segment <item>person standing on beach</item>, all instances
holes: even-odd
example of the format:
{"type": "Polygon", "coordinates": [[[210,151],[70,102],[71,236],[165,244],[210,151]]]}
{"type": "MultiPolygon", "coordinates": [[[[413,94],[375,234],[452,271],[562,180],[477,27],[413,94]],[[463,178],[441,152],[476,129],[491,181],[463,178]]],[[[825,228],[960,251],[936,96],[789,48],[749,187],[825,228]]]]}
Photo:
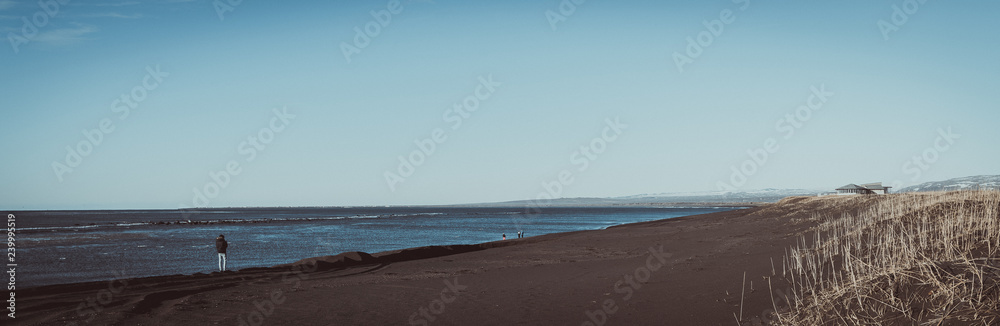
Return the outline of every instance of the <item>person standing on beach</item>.
{"type": "Polygon", "coordinates": [[[219,268],[220,272],[226,270],[226,264],[227,260],[226,255],[226,251],[229,243],[225,240],[224,235],[220,234],[216,241],[216,248],[218,253],[219,261],[219,268]]]}

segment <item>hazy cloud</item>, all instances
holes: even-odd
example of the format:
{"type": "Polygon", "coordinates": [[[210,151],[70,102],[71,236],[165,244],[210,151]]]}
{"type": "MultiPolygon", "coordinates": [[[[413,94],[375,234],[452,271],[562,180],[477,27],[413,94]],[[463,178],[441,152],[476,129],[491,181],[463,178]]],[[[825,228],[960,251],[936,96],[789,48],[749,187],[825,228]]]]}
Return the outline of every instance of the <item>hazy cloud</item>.
{"type": "Polygon", "coordinates": [[[107,12],[105,13],[93,13],[81,14],[75,15],[75,17],[82,18],[110,18],[131,19],[138,19],[144,16],[141,14],[123,14],[115,12],[107,12]]]}
{"type": "Polygon", "coordinates": [[[11,0],[0,0],[0,10],[5,10],[13,7],[17,4],[15,1],[11,0]]]}
{"type": "Polygon", "coordinates": [[[87,40],[86,35],[97,32],[98,28],[95,26],[83,24],[75,24],[76,26],[68,28],[63,28],[53,29],[41,32],[31,41],[35,42],[58,46],[75,44],[87,40]]]}
{"type": "Polygon", "coordinates": [[[116,2],[94,3],[73,3],[72,5],[84,6],[103,7],[121,7],[126,6],[137,5],[141,3],[137,1],[124,1],[122,2],[116,2]]]}

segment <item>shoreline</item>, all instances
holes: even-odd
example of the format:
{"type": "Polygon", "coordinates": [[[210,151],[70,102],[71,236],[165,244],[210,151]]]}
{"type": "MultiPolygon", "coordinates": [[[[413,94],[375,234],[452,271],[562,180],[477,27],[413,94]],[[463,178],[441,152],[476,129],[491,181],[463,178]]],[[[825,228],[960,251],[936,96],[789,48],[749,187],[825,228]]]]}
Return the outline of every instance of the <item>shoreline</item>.
{"type": "MultiPolygon", "coordinates": [[[[192,271],[155,274],[146,274],[141,271],[135,271],[139,275],[127,273],[123,271],[105,273],[104,278],[93,278],[83,280],[18,287],[20,291],[41,287],[67,285],[86,283],[97,283],[110,281],[121,278],[111,275],[130,275],[128,279],[136,279],[154,277],[180,277],[211,274],[217,273],[210,268],[192,271]]],[[[256,218],[247,218],[235,222],[228,219],[222,220],[210,220],[181,223],[182,225],[243,224],[298,222],[310,222],[316,220],[329,219],[322,217],[284,217],[280,218],[267,218],[266,222],[256,218]]],[[[367,254],[378,256],[386,253],[425,248],[463,246],[478,246],[493,242],[499,242],[503,240],[481,242],[423,243],[417,242],[408,247],[382,248],[378,251],[363,251],[367,254]]],[[[296,261],[319,257],[306,255],[297,257],[290,255],[278,261],[268,264],[250,265],[244,264],[238,269],[230,269],[229,272],[237,272],[243,270],[252,270],[267,269],[290,264],[296,261]]],[[[637,218],[630,222],[623,222],[598,227],[588,230],[559,231],[551,234],[571,232],[601,230],[636,223],[641,223],[642,219],[637,218]]],[[[633,209],[647,209],[651,207],[564,207],[571,209],[609,209],[617,211],[627,211],[633,209]]],[[[147,226],[171,225],[175,222],[153,221],[129,221],[129,225],[140,224],[147,226]]],[[[690,209],[710,208],[721,209],[732,209],[746,206],[721,207],[715,206],[707,206],[703,207],[668,207],[666,208],[690,209]]],[[[108,225],[115,226],[121,222],[106,222],[101,224],[86,226],[87,227],[104,226],[108,225]]],[[[327,256],[334,256],[354,251],[346,251],[338,252],[327,256]]],[[[507,241],[517,240],[515,234],[511,234],[507,241]]],[[[475,211],[482,208],[464,207],[470,211],[475,211]]],[[[669,219],[677,217],[666,217],[659,220],[669,219]]],[[[446,212],[446,214],[456,214],[456,212],[446,212]]],[[[473,239],[481,241],[490,239],[473,239]]],[[[499,207],[493,209],[507,209],[499,207]]],[[[412,214],[425,214],[420,212],[412,214]]],[[[470,214],[467,212],[458,214],[470,214]]]]}
{"type": "MultiPolygon", "coordinates": [[[[619,225],[600,230],[573,231],[467,245],[417,247],[369,254],[358,252],[304,259],[291,264],[220,273],[164,276],[45,286],[18,291],[18,317],[13,324],[60,325],[75,323],[170,325],[181,324],[239,324],[259,318],[264,325],[393,324],[571,324],[580,325],[592,317],[607,320],[609,324],[641,324],[652,320],[704,325],[731,324],[741,308],[746,316],[760,316],[773,307],[764,279],[772,274],[771,258],[779,262],[786,248],[795,244],[799,233],[811,226],[810,214],[817,212],[836,214],[861,207],[831,209],[812,205],[799,205],[793,198],[777,203],[742,209],[619,225]],[[744,271],[749,282],[744,298],[739,295],[744,271]],[[76,309],[82,303],[94,302],[91,308],[76,309]],[[450,283],[456,292],[447,292],[450,283]]],[[[774,281],[775,289],[788,286],[774,281]]]]}
{"type": "MultiPolygon", "coordinates": [[[[164,312],[177,305],[174,301],[201,295],[243,288],[257,288],[256,282],[275,282],[263,287],[276,288],[265,293],[290,287],[281,279],[294,280],[296,285],[320,281],[324,278],[349,279],[410,266],[432,266],[450,264],[476,256],[494,257],[505,256],[507,251],[531,251],[574,238],[602,237],[624,230],[642,230],[648,225],[673,224],[679,225],[709,223],[713,216],[744,215],[759,208],[742,209],[611,226],[605,229],[564,232],[466,245],[428,246],[402,249],[375,253],[350,252],[332,256],[306,258],[293,263],[267,267],[248,268],[231,272],[185,275],[181,274],[64,284],[48,285],[18,290],[20,314],[15,323],[46,324],[60,325],[72,321],[89,320],[113,322],[125,314],[155,325],[171,325],[179,322],[155,322],[145,319],[155,311],[164,312]],[[94,314],[80,313],[71,302],[83,302],[110,292],[114,288],[123,288],[119,293],[111,293],[114,298],[103,308],[97,300],[101,312],[94,314]],[[54,302],[64,302],[61,308],[42,308],[54,302]]],[[[541,258],[517,259],[511,263],[493,262],[484,267],[469,261],[470,266],[445,273],[458,276],[479,273],[494,273],[498,269],[531,267],[533,260],[547,266],[551,264],[571,264],[588,259],[589,253],[573,253],[581,259],[559,258],[541,258]]],[[[389,278],[405,282],[409,280],[427,281],[437,273],[428,274],[421,270],[405,272],[388,272],[389,278]]],[[[227,316],[232,324],[238,324],[239,314],[227,316]]],[[[400,320],[384,319],[385,322],[404,323],[410,316],[400,320]]],[[[98,309],[87,309],[83,312],[94,312],[98,309]]]]}

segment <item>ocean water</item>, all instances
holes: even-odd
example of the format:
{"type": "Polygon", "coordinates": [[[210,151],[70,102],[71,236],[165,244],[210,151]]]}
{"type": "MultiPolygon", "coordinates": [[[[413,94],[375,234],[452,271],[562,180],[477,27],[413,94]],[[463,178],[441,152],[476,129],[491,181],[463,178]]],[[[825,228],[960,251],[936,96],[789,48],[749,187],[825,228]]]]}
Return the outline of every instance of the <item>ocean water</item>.
{"type": "Polygon", "coordinates": [[[499,240],[504,232],[510,240],[521,230],[528,237],[551,233],[601,229],[615,225],[730,210],[735,208],[643,208],[639,207],[593,208],[545,208],[540,213],[528,214],[517,208],[469,208],[390,207],[386,208],[306,208],[216,209],[195,211],[157,210],[77,211],[48,211],[14,212],[17,220],[18,284],[23,287],[161,275],[207,273],[218,269],[214,241],[219,234],[224,234],[228,242],[228,269],[235,270],[253,267],[265,267],[294,262],[304,258],[337,254],[348,251],[378,252],[430,245],[472,244],[499,240]]]}

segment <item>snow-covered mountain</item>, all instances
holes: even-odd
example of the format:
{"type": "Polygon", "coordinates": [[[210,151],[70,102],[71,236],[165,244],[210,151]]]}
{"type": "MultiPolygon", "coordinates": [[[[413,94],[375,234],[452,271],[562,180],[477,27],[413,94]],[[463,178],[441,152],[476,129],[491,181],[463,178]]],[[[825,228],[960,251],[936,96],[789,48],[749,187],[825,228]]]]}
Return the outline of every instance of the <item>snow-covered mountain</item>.
{"type": "Polygon", "coordinates": [[[944,191],[974,189],[1000,189],[1000,175],[981,175],[979,176],[973,176],[949,179],[949,180],[928,182],[902,188],[895,192],[911,192],[934,191],[944,191]]]}

